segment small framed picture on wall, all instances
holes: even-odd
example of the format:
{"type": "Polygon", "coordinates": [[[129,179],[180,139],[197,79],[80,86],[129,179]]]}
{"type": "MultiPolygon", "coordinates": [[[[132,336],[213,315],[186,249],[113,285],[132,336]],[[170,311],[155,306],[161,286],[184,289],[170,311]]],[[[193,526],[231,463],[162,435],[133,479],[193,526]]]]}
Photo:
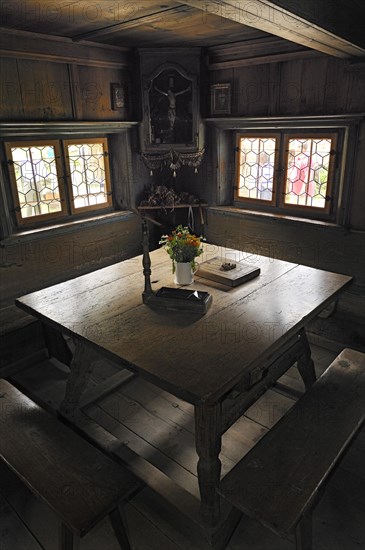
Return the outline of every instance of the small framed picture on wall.
{"type": "Polygon", "coordinates": [[[211,85],[211,115],[231,115],[231,83],[224,83],[222,84],[215,84],[211,85]]]}
{"type": "Polygon", "coordinates": [[[116,110],[125,109],[127,106],[127,95],[126,86],[123,84],[115,83],[111,83],[111,106],[112,110],[116,110]]]}

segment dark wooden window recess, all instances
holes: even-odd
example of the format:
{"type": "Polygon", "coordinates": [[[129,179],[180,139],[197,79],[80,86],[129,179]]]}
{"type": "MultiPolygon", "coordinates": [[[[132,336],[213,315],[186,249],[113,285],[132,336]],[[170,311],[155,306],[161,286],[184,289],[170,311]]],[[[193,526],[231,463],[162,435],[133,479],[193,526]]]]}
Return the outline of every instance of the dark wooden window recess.
{"type": "Polygon", "coordinates": [[[21,226],[51,221],[68,216],[73,216],[87,212],[104,210],[112,206],[112,202],[108,155],[108,146],[106,138],[85,138],[58,140],[47,139],[32,141],[16,141],[6,142],[5,146],[12,196],[17,224],[21,226]]]}
{"type": "Polygon", "coordinates": [[[293,131],[281,131],[241,132],[237,134],[236,149],[236,174],[235,201],[242,205],[298,215],[320,218],[327,218],[334,214],[338,200],[339,178],[339,164],[340,150],[338,145],[340,140],[339,131],[293,131]]]}

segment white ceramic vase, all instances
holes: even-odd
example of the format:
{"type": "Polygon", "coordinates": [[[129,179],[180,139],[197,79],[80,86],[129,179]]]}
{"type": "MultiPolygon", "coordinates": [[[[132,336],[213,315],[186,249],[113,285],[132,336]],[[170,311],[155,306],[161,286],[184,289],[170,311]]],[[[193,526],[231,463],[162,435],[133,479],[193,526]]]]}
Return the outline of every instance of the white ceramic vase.
{"type": "Polygon", "coordinates": [[[175,262],[175,274],[174,280],[175,284],[180,285],[188,285],[192,283],[194,274],[190,262],[175,262]]]}

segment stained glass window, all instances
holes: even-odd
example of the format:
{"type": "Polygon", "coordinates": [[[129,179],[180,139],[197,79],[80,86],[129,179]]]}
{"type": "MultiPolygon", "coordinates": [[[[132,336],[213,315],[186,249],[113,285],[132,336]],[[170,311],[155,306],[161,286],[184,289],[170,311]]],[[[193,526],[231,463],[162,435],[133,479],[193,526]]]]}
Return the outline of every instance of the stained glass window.
{"type": "Polygon", "coordinates": [[[14,210],[19,224],[42,222],[55,217],[66,216],[89,210],[96,210],[110,207],[112,203],[109,170],[107,140],[103,138],[95,138],[86,140],[51,140],[32,142],[14,142],[5,144],[8,159],[9,172],[14,200],[14,210]]]}
{"type": "Polygon", "coordinates": [[[239,134],[237,141],[237,174],[235,200],[248,205],[256,203],[261,204],[263,208],[274,208],[278,211],[286,212],[313,211],[327,215],[330,211],[335,189],[335,160],[337,137],[336,133],[311,133],[288,131],[281,131],[264,134],[253,133],[249,134],[239,134]]]}

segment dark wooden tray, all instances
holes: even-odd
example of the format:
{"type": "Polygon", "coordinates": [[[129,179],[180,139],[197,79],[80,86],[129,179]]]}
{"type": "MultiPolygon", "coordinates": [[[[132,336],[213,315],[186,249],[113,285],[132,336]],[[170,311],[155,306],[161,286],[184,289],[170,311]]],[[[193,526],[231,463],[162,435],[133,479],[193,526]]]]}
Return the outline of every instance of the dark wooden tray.
{"type": "Polygon", "coordinates": [[[185,289],[165,287],[161,287],[156,293],[147,297],[145,301],[146,304],[151,307],[183,311],[187,312],[206,313],[212,301],[212,297],[208,292],[200,291],[193,289],[185,289]]]}

